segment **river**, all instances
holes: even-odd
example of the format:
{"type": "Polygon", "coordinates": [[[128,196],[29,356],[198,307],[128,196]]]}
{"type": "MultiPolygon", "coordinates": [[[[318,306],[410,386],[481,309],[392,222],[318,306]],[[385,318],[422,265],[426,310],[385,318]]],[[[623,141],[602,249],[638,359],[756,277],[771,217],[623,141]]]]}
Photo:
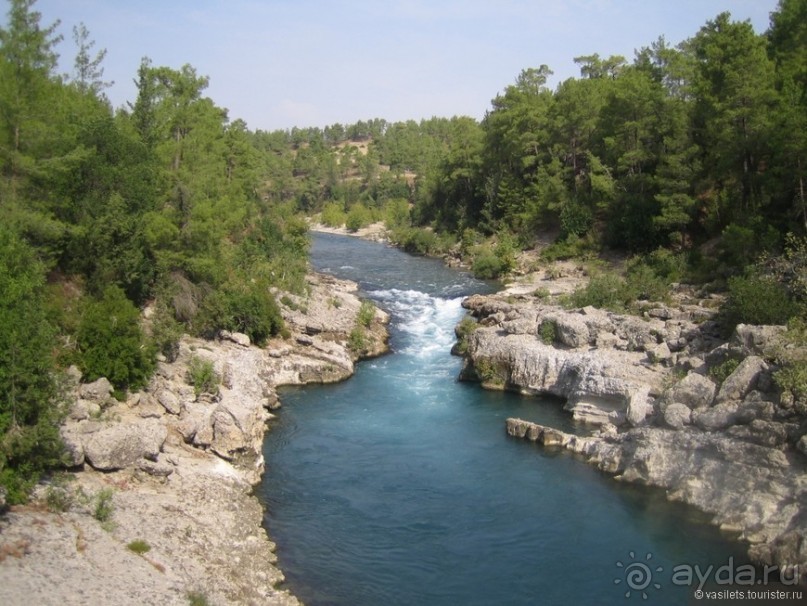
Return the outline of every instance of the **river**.
{"type": "Polygon", "coordinates": [[[676,583],[673,571],[687,567],[746,563],[740,547],[728,541],[698,513],[683,505],[668,503],[661,491],[621,484],[566,452],[547,452],[530,443],[506,437],[504,419],[515,416],[568,431],[578,431],[559,401],[482,390],[479,386],[456,381],[462,360],[450,355],[454,325],[463,317],[462,297],[491,290],[491,286],[433,260],[410,256],[384,245],[346,237],[314,233],[312,237],[312,265],[318,270],[359,282],[364,294],[391,313],[391,354],[359,364],[355,377],[338,385],[283,389],[281,395],[283,406],[265,441],[266,474],[257,491],[266,508],[265,526],[278,547],[279,565],[286,575],[288,587],[309,606],[600,604],[685,604],[692,589],[676,583]]]}

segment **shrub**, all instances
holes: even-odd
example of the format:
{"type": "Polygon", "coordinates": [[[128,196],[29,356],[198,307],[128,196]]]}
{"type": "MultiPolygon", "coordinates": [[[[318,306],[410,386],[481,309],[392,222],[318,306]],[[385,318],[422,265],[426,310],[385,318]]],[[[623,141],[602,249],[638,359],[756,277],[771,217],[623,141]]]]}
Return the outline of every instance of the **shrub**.
{"type": "Polygon", "coordinates": [[[141,388],[150,377],[155,364],[154,349],[147,344],[139,323],[139,311],[126,297],[122,290],[116,286],[110,286],[105,289],[101,299],[88,304],[82,316],[77,336],[82,371],[89,382],[105,376],[119,391],[141,388]]]}
{"type": "Polygon", "coordinates": [[[188,592],[186,596],[189,602],[189,606],[209,606],[210,603],[207,597],[204,593],[197,591],[188,592]]]}
{"type": "Polygon", "coordinates": [[[190,361],[188,368],[187,381],[194,386],[194,391],[196,396],[206,393],[213,395],[217,394],[219,390],[220,378],[216,372],[212,361],[195,356],[193,356],[190,361]]]}
{"type": "Polygon", "coordinates": [[[363,204],[359,203],[352,206],[346,216],[345,225],[348,230],[354,232],[368,225],[372,222],[372,217],[370,212],[363,204]]]}
{"type": "Polygon", "coordinates": [[[557,326],[555,322],[550,320],[546,320],[541,323],[540,327],[539,332],[540,337],[543,343],[550,345],[554,343],[556,339],[557,331],[557,326]]]}
{"type": "Polygon", "coordinates": [[[632,300],[625,280],[613,273],[608,272],[593,276],[585,287],[579,288],[573,292],[570,299],[573,306],[580,307],[591,306],[619,311],[623,309],[632,300]]]}
{"type": "Polygon", "coordinates": [[[358,324],[366,328],[369,328],[375,317],[375,306],[370,301],[364,300],[361,304],[358,314],[357,319],[358,324]]]}
{"type": "Polygon", "coordinates": [[[720,386],[738,367],[741,361],[736,358],[730,357],[722,362],[710,368],[708,372],[709,376],[715,380],[720,386]]]}
{"type": "Polygon", "coordinates": [[[406,227],[410,225],[410,215],[409,204],[407,200],[401,198],[388,200],[384,207],[384,219],[387,229],[394,230],[402,227],[406,227]]]}
{"type": "Polygon", "coordinates": [[[480,327],[476,320],[469,316],[465,316],[455,328],[455,333],[457,340],[456,353],[463,355],[467,349],[467,337],[480,327]]]}
{"type": "Polygon", "coordinates": [[[172,309],[162,301],[158,301],[156,307],[151,327],[151,339],[157,351],[164,355],[168,362],[172,362],[177,358],[179,351],[179,342],[183,333],[183,327],[175,318],[172,309]]]}
{"type": "Polygon", "coordinates": [[[424,255],[431,254],[437,251],[438,247],[438,239],[434,232],[424,229],[412,228],[396,231],[393,235],[394,241],[400,245],[406,252],[416,254],[424,255]]]}
{"type": "Polygon", "coordinates": [[[100,522],[106,522],[110,520],[114,511],[114,505],[112,501],[113,493],[112,489],[108,488],[100,490],[95,496],[94,502],[93,517],[100,522]]]}
{"type": "Polygon", "coordinates": [[[365,349],[366,345],[366,337],[363,327],[356,325],[349,335],[347,344],[349,349],[355,353],[358,353],[365,349]]]}
{"type": "Polygon", "coordinates": [[[280,333],[284,326],[283,319],[275,299],[268,289],[259,282],[246,282],[238,284],[230,284],[210,294],[203,302],[195,323],[199,334],[206,338],[214,338],[220,330],[226,330],[246,333],[255,344],[263,345],[270,336],[275,336],[280,333]]]}
{"type": "Polygon", "coordinates": [[[791,298],[785,286],[771,278],[751,275],[752,276],[736,276],[729,279],[728,286],[728,298],[720,312],[721,319],[727,332],[732,331],[736,325],[742,323],[763,325],[767,324],[782,325],[799,313],[799,307],[791,298]]]}
{"type": "Polygon", "coordinates": [[[490,251],[483,251],[474,258],[472,265],[472,272],[475,277],[481,279],[497,279],[508,270],[506,262],[490,251]]]}
{"type": "Polygon", "coordinates": [[[782,366],[773,376],[777,384],[784,392],[792,393],[793,397],[803,402],[807,401],[807,320],[802,317],[796,317],[789,322],[787,331],[784,336],[784,346],[780,348],[776,355],[776,362],[782,366]]]}
{"type": "Polygon", "coordinates": [[[337,228],[343,226],[346,221],[346,215],[341,204],[332,202],[325,205],[322,212],[320,220],[324,225],[337,228]]]}
{"type": "Polygon", "coordinates": [[[141,556],[151,550],[151,546],[145,541],[141,539],[138,539],[131,542],[126,547],[131,551],[141,556]]]}

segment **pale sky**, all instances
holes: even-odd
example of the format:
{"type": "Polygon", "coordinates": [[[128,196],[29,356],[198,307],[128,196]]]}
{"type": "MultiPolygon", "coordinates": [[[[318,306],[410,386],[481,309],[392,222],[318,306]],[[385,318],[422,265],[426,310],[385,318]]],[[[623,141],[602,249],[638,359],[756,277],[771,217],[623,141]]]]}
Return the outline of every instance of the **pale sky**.
{"type": "Polygon", "coordinates": [[[378,117],[391,121],[460,115],[482,118],[493,97],[514,81],[522,69],[547,64],[555,73],[549,85],[580,74],[572,57],[597,53],[604,57],[619,53],[632,61],[635,51],[663,35],[673,45],[697,33],[701,26],[725,10],[736,20],[750,19],[757,32],[764,32],[778,0],[252,0],[39,0],[35,5],[45,26],[60,18],[62,72],[71,71],[75,52],[71,27],[83,21],[99,48],[107,48],[104,79],[116,82],[106,93],[116,108],[137,97],[134,79],[142,56],[149,56],[155,65],[177,68],[188,62],[211,81],[206,93],[218,106],[228,108],[230,119],[243,118],[251,129],[271,130],[354,122],[378,117]]]}

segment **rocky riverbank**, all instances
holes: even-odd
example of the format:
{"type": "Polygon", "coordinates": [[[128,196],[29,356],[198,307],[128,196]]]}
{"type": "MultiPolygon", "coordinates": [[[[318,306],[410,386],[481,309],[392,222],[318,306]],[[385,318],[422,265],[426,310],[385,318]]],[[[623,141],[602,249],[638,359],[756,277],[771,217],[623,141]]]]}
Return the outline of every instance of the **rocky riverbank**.
{"type": "Polygon", "coordinates": [[[284,577],[275,564],[274,546],[262,528],[263,510],[251,490],[264,471],[262,445],[267,423],[279,404],[275,389],[280,385],[340,381],[352,375],[356,359],[386,352],[386,314],[377,309],[370,323],[359,321],[361,305],[355,284],[321,275],[310,275],[308,297],[278,296],[290,335],[285,339],[274,339],[264,348],[253,347],[245,335],[222,333],[216,342],[183,337],[176,360],[161,362],[148,388],[119,403],[111,397],[111,385],[104,379],[81,385],[75,373],[70,391],[70,413],[62,429],[73,469],[37,488],[32,504],[12,508],[0,517],[0,603],[7,605],[48,604],[298,604],[296,598],[278,587],[284,577]],[[194,384],[192,367],[210,367],[217,379],[200,387],[194,384]],[[362,331],[360,346],[349,336],[357,329],[362,331]]]}
{"type": "Polygon", "coordinates": [[[513,390],[528,394],[550,394],[564,399],[566,408],[582,426],[577,436],[517,419],[507,420],[507,433],[552,447],[566,448],[619,480],[664,488],[669,499],[685,502],[713,515],[714,524],[747,544],[752,561],[785,569],[791,579],[796,565],[803,582],[807,575],[807,403],[779,390],[772,376],[776,369],[772,352],[784,345],[781,327],[738,326],[730,342],[722,341],[711,317],[713,309],[696,303],[648,306],[641,316],[617,314],[593,308],[567,309],[546,303],[521,288],[493,295],[471,297],[463,303],[479,324],[457,332],[462,338],[457,348],[466,358],[461,378],[480,381],[487,388],[513,390]]]}

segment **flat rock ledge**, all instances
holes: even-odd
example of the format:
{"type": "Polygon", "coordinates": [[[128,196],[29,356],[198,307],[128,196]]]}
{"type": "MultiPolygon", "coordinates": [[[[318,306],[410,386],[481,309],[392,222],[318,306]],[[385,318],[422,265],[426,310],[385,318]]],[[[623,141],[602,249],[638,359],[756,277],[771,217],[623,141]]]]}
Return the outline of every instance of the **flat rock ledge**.
{"type": "Polygon", "coordinates": [[[291,336],[270,341],[265,348],[252,347],[246,334],[222,333],[216,342],[183,337],[176,360],[161,362],[149,386],[120,403],[112,398],[112,386],[104,379],[81,385],[78,371],[72,370],[73,394],[69,415],[61,430],[72,470],[38,487],[30,505],[12,507],[0,516],[0,604],[11,606],[35,604],[71,605],[188,604],[193,597],[211,604],[299,605],[298,599],[279,587],[285,578],[276,565],[275,547],[262,527],[264,510],[252,490],[265,471],[262,448],[266,428],[280,404],[276,392],[278,385],[341,381],[352,375],[356,360],[386,352],[386,314],[378,310],[366,333],[361,352],[348,347],[350,331],[356,326],[360,305],[356,284],[313,273],[308,277],[310,294],[304,301],[288,294],[280,306],[291,336]],[[198,393],[188,379],[191,360],[210,363],[221,381],[214,393],[198,393]]]}
{"type": "Polygon", "coordinates": [[[619,480],[662,488],[669,499],[690,504],[712,515],[715,525],[747,545],[750,558],[759,565],[774,565],[791,573],[796,565],[803,583],[807,583],[807,403],[779,390],[774,380],[776,348],[781,346],[782,327],[739,325],[728,343],[720,339],[706,309],[652,308],[641,317],[616,314],[592,308],[569,310],[535,301],[532,297],[472,296],[463,303],[477,320],[476,329],[461,331],[457,351],[466,359],[460,379],[478,381],[487,388],[557,396],[565,401],[564,407],[580,424],[582,435],[574,435],[519,419],[507,419],[507,434],[572,452],[619,480]]]}

